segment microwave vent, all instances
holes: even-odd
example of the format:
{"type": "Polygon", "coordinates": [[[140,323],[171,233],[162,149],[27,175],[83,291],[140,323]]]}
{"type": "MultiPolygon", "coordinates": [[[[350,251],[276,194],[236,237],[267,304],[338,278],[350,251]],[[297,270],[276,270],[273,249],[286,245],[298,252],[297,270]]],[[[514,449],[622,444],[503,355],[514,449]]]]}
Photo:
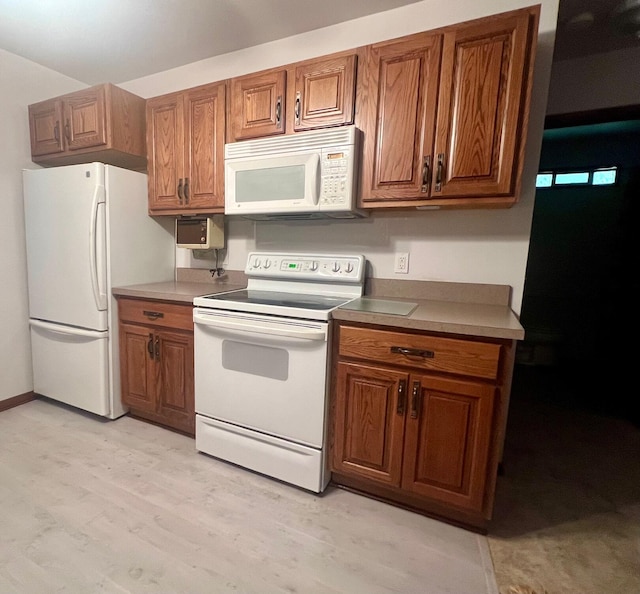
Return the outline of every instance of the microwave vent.
{"type": "Polygon", "coordinates": [[[296,133],[292,135],[273,137],[268,137],[252,140],[247,140],[225,144],[225,159],[243,158],[280,153],[307,151],[314,149],[326,149],[332,145],[340,146],[349,145],[355,145],[357,129],[354,125],[296,133]]]}

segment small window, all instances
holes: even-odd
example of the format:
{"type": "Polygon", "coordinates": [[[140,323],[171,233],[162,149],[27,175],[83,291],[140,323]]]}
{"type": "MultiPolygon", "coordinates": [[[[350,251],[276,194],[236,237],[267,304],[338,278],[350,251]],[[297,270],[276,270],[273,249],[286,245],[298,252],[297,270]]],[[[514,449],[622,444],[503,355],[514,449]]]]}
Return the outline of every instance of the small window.
{"type": "Polygon", "coordinates": [[[593,185],[610,185],[615,184],[617,176],[617,171],[615,167],[610,169],[606,169],[598,170],[594,171],[593,176],[593,185]]]}
{"type": "Polygon", "coordinates": [[[557,173],[555,176],[555,184],[558,185],[587,184],[588,184],[589,180],[589,172],[575,172],[573,173],[557,173]]]}
{"type": "Polygon", "coordinates": [[[617,179],[617,167],[610,167],[587,170],[568,172],[564,171],[560,172],[539,172],[536,178],[536,188],[545,188],[573,186],[595,186],[612,185],[616,183],[617,179]]]}
{"type": "Polygon", "coordinates": [[[553,173],[538,173],[536,180],[536,187],[540,188],[541,187],[551,187],[553,184],[553,173]]]}

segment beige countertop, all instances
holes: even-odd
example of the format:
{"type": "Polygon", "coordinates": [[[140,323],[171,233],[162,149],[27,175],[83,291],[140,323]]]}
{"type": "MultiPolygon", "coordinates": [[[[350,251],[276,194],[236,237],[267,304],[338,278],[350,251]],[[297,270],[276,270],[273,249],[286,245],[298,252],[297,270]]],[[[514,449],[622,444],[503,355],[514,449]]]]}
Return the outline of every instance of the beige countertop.
{"type": "Polygon", "coordinates": [[[165,301],[183,303],[192,303],[194,297],[202,295],[212,294],[244,288],[246,285],[240,285],[223,282],[198,282],[168,281],[164,282],[133,285],[113,288],[112,293],[117,297],[121,296],[165,301]]]}
{"type": "MultiPolygon", "coordinates": [[[[524,338],[524,330],[515,314],[508,305],[509,288],[501,285],[479,285],[425,281],[393,282],[381,280],[368,283],[368,295],[362,299],[350,302],[347,306],[333,311],[332,316],[335,320],[367,323],[404,329],[429,331],[474,336],[520,340],[524,338]],[[411,310],[405,316],[390,312],[402,310],[404,304],[409,304],[403,310],[411,310]]],[[[191,304],[195,296],[231,291],[247,287],[242,277],[233,276],[213,281],[202,275],[202,282],[192,281],[171,281],[112,288],[115,296],[121,296],[191,304]]]]}
{"type": "Polygon", "coordinates": [[[520,339],[524,338],[524,331],[513,311],[508,306],[500,305],[418,299],[403,299],[384,297],[377,298],[386,303],[393,301],[411,303],[417,305],[407,316],[374,311],[376,297],[367,298],[349,303],[348,308],[339,308],[333,311],[332,316],[335,320],[367,323],[413,330],[420,330],[467,335],[495,338],[520,339]],[[364,300],[363,307],[358,307],[364,300]]]}

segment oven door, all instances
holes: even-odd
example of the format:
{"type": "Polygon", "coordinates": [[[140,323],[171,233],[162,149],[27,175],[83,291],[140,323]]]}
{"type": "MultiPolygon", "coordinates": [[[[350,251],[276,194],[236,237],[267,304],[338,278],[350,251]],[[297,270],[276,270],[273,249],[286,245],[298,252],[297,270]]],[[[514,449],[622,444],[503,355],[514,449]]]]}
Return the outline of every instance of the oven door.
{"type": "Polygon", "coordinates": [[[195,308],[194,313],[195,357],[195,407],[198,414],[312,447],[321,448],[323,444],[326,406],[328,341],[328,323],[243,313],[195,308]]]}

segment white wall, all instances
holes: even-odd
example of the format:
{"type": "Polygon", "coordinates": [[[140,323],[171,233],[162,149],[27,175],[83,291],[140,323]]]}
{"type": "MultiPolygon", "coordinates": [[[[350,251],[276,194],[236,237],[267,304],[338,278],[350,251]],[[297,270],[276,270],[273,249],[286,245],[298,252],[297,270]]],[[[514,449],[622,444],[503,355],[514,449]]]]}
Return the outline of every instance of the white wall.
{"type": "Polygon", "coordinates": [[[32,379],[30,345],[28,322],[28,306],[21,169],[37,167],[30,161],[29,134],[27,105],[51,97],[85,87],[83,84],[0,49],[0,129],[2,133],[2,142],[0,146],[0,191],[2,210],[0,221],[0,235],[2,242],[0,253],[0,361],[0,401],[32,390],[32,379]]]}
{"type": "Polygon", "coordinates": [[[553,64],[551,78],[547,111],[548,114],[557,114],[588,111],[620,106],[640,104],[640,48],[629,48],[621,50],[588,56],[577,59],[560,61],[553,64]]]}
{"type": "MultiPolygon", "coordinates": [[[[371,263],[374,275],[380,278],[391,278],[505,284],[513,288],[512,308],[519,313],[522,298],[535,190],[535,178],[540,150],[557,17],[558,0],[543,0],[532,104],[521,200],[514,208],[503,210],[433,211],[407,214],[381,213],[365,221],[331,223],[250,223],[227,218],[228,256],[225,266],[231,269],[243,269],[247,254],[252,249],[271,249],[352,251],[364,253],[371,263]],[[410,251],[410,274],[399,276],[392,272],[395,251],[410,251]]],[[[447,0],[425,0],[401,8],[206,60],[129,82],[121,86],[144,97],[150,97],[304,59],[530,5],[527,0],[447,0]]],[[[211,267],[211,262],[192,260],[189,250],[178,250],[177,266],[211,267]]]]}

